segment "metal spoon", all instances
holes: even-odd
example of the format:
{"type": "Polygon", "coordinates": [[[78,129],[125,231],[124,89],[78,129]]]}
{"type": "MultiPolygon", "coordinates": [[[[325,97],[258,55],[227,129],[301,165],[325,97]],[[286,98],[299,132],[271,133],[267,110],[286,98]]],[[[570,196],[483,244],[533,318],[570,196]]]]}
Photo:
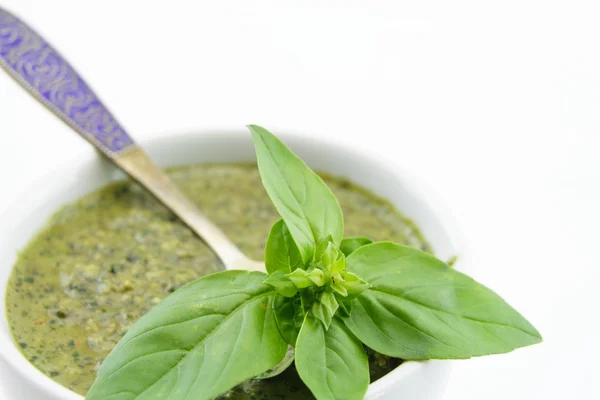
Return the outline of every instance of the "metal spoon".
{"type": "Polygon", "coordinates": [[[168,177],[132,139],[73,68],[41,37],[33,30],[8,12],[0,8],[0,65],[35,98],[82,136],[90,142],[115,164],[149,191],[204,240],[222,261],[226,269],[264,270],[264,263],[248,259],[216,225],[211,222],[181,191],[168,177]]]}
{"type": "MultiPolygon", "coordinates": [[[[265,271],[264,263],[247,258],[232,241],[195,206],[169,178],[132,139],[68,62],[31,28],[4,9],[0,8],[0,66],[35,98],[73,129],[91,143],[109,159],[145,188],[176,215],[203,240],[217,255],[227,270],[237,269],[265,271]]],[[[293,352],[288,351],[288,356],[275,368],[260,376],[262,378],[273,376],[287,368],[293,359],[293,352]]]]}

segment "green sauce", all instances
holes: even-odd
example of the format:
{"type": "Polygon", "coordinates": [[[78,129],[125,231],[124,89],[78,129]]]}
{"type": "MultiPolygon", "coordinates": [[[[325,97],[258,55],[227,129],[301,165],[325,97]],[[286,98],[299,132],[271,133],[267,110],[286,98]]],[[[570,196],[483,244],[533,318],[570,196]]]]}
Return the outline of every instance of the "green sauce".
{"type": "MultiPolygon", "coordinates": [[[[7,293],[8,319],[14,338],[26,358],[41,371],[69,389],[84,395],[94,380],[98,366],[131,325],[153,306],[185,283],[221,268],[220,263],[206,245],[159,203],[136,184],[118,181],[61,209],[21,253],[10,278],[7,293]]],[[[198,206],[251,258],[263,259],[265,242],[271,226],[279,217],[261,185],[259,174],[254,166],[237,164],[187,165],[169,170],[169,175],[198,206]]],[[[345,180],[324,176],[325,180],[339,199],[346,221],[345,236],[368,236],[375,240],[388,240],[430,250],[429,246],[413,223],[397,212],[388,202],[345,180]]],[[[292,367],[277,377],[262,381],[248,381],[220,397],[226,399],[307,399],[312,397],[292,367]]],[[[376,380],[398,365],[400,360],[387,358],[370,351],[371,380],[376,380]]]]}

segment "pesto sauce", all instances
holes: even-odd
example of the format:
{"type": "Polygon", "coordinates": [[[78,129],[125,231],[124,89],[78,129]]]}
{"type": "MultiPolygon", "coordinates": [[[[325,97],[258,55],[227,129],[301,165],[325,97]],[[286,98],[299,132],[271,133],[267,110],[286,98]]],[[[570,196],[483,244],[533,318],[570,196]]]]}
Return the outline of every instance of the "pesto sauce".
{"type": "MultiPolygon", "coordinates": [[[[33,365],[59,383],[84,396],[92,383],[99,365],[132,324],[156,304],[185,283],[223,268],[208,247],[174,216],[138,185],[130,182],[118,182],[107,186],[59,210],[40,233],[22,251],[10,277],[7,293],[7,314],[12,333],[23,354],[33,365]]],[[[179,167],[168,170],[168,174],[211,220],[217,224],[249,257],[261,260],[270,227],[279,217],[262,186],[256,166],[241,164],[210,164],[179,167]]],[[[396,211],[391,204],[346,180],[323,176],[339,201],[345,215],[345,236],[368,236],[375,240],[389,240],[431,251],[429,246],[413,223],[396,211]]],[[[249,380],[219,398],[225,399],[304,399],[313,398],[292,366],[282,374],[269,380],[249,380]]],[[[397,366],[401,362],[369,351],[371,381],[376,380],[397,366]]]]}

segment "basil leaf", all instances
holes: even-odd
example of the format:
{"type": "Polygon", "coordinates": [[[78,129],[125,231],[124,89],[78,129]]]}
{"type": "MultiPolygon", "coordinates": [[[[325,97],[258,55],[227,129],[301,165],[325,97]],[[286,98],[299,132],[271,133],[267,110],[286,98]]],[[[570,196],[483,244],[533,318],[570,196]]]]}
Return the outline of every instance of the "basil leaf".
{"type": "MultiPolygon", "coordinates": [[[[293,347],[288,345],[287,351],[285,356],[282,361],[272,368],[252,378],[254,380],[270,379],[284,372],[287,368],[293,364],[295,357],[295,351],[293,347]]],[[[223,397],[222,395],[219,399],[223,397]]]]}
{"type": "Polygon", "coordinates": [[[268,238],[265,251],[265,268],[270,275],[276,271],[282,271],[287,274],[292,272],[298,268],[303,268],[302,258],[296,245],[284,221],[280,220],[273,225],[268,238]]]}
{"type": "MultiPolygon", "coordinates": [[[[343,259],[343,257],[340,257],[340,251],[334,243],[328,241],[327,246],[320,256],[320,260],[322,264],[324,269],[330,270],[333,264],[341,258],[343,259]]],[[[345,264],[342,264],[341,267],[342,271],[345,267],[345,264]]]]}
{"type": "Polygon", "coordinates": [[[363,400],[369,384],[369,369],[367,356],[362,345],[338,318],[333,319],[328,330],[324,329],[323,324],[309,314],[305,319],[298,337],[296,349],[296,368],[302,380],[308,387],[316,398],[320,400],[334,400],[338,399],[351,400],[363,400]]]}
{"type": "Polygon", "coordinates": [[[312,305],[316,299],[316,297],[318,294],[314,288],[314,287],[307,288],[309,289],[299,291],[300,298],[300,302],[304,316],[310,312],[312,305]]]}
{"type": "Polygon", "coordinates": [[[341,317],[347,317],[350,315],[351,309],[351,301],[348,300],[347,297],[338,296],[337,298],[339,305],[339,310],[337,315],[341,317]]]}
{"type": "Polygon", "coordinates": [[[373,243],[371,239],[367,237],[350,237],[348,238],[344,238],[340,244],[339,248],[343,252],[346,257],[359,248],[366,245],[373,243]]]}
{"type": "Polygon", "coordinates": [[[316,174],[299,158],[293,153],[278,139],[264,128],[254,125],[249,125],[256,150],[258,166],[264,187],[287,226],[300,252],[303,262],[306,263],[312,259],[316,247],[319,242],[331,235],[336,245],[342,240],[343,232],[343,218],[341,209],[336,198],[320,177],[316,174]]]}
{"type": "Polygon", "coordinates": [[[541,342],[541,336],[529,322],[492,291],[432,256],[416,249],[382,241],[362,247],[351,254],[347,260],[348,268],[370,283],[371,287],[353,300],[350,316],[343,320],[349,328],[365,345],[382,354],[410,360],[435,359],[461,359],[477,356],[509,352],[517,348],[541,342]]]}
{"type": "Polygon", "coordinates": [[[288,298],[281,296],[277,296],[273,304],[277,324],[280,333],[286,342],[290,345],[295,347],[298,334],[303,322],[304,316],[299,296],[295,296],[294,298],[288,298]]]}
{"type": "Polygon", "coordinates": [[[318,242],[316,247],[315,248],[313,259],[317,262],[320,260],[323,254],[327,249],[332,242],[335,245],[333,237],[330,235],[318,242]]]}
{"type": "Polygon", "coordinates": [[[309,270],[298,269],[291,273],[286,275],[287,278],[291,280],[298,289],[301,289],[315,285],[321,287],[326,283],[326,278],[324,272],[317,268],[313,268],[309,270]]]}
{"type": "Polygon", "coordinates": [[[341,274],[337,273],[332,275],[332,279],[333,283],[331,283],[330,287],[341,296],[343,297],[347,297],[348,295],[348,291],[346,287],[340,283],[342,279],[341,274]],[[340,282],[337,281],[339,280],[340,282]]]}
{"type": "Polygon", "coordinates": [[[271,274],[264,282],[264,283],[269,285],[273,287],[282,295],[286,297],[293,297],[298,291],[294,283],[280,270],[278,270],[271,274]]]}
{"type": "Polygon", "coordinates": [[[339,306],[338,302],[334,294],[325,290],[318,295],[318,301],[313,302],[312,311],[313,316],[323,323],[325,330],[329,329],[332,320],[339,306]]]}
{"type": "Polygon", "coordinates": [[[277,365],[285,357],[287,347],[277,328],[272,303],[277,295],[271,287],[263,283],[266,275],[259,272],[237,271],[227,271],[210,275],[187,284],[153,308],[134,325],[103,362],[93,385],[87,395],[86,400],[117,399],[121,400],[146,399],[157,399],[184,400],[190,396],[197,400],[212,399],[245,380],[255,376],[277,365]]]}
{"type": "Polygon", "coordinates": [[[343,275],[343,280],[341,284],[346,289],[347,293],[345,297],[349,300],[353,299],[362,293],[370,287],[370,285],[359,277],[354,274],[346,271],[343,275]]]}

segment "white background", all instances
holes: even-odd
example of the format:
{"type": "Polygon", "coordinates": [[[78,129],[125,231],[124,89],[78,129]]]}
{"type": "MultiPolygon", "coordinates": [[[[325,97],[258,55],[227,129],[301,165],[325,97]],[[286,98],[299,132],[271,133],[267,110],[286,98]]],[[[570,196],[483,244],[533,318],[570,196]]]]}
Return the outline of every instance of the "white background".
{"type": "MultiPolygon", "coordinates": [[[[456,219],[468,249],[474,277],[499,292],[542,332],[545,343],[506,355],[455,362],[445,400],[566,399],[598,399],[599,353],[598,249],[600,240],[600,13],[594,2],[505,0],[501,1],[308,1],[238,2],[6,0],[1,3],[36,27],[79,69],[134,137],[141,138],[167,131],[257,123],[276,130],[285,128],[326,136],[380,153],[419,178],[436,193],[456,219]]],[[[0,212],[32,178],[79,152],[90,151],[89,146],[28,96],[4,74],[0,73],[0,212]]],[[[2,362],[0,372],[4,382],[14,379],[2,362]]],[[[4,394],[0,385],[0,397],[23,400],[29,397],[4,394]]]]}

